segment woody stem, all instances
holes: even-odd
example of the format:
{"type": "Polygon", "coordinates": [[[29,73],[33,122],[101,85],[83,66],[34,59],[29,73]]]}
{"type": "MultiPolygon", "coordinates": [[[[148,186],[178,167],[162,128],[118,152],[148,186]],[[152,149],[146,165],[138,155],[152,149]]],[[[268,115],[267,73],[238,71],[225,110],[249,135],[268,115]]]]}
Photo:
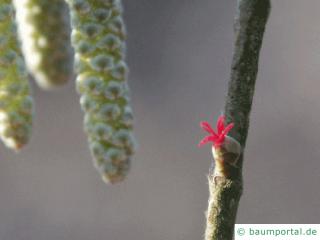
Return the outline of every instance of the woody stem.
{"type": "Polygon", "coordinates": [[[236,167],[228,166],[228,174],[224,175],[215,175],[214,172],[208,176],[210,193],[207,215],[207,223],[205,235],[205,240],[232,240],[237,211],[243,187],[242,174],[243,156],[249,125],[249,116],[251,108],[258,68],[258,61],[264,33],[271,6],[270,0],[238,0],[238,3],[234,26],[235,32],[235,39],[232,65],[228,91],[226,99],[225,114],[227,122],[234,122],[234,127],[229,134],[238,141],[242,147],[242,154],[237,163],[236,167]]]}

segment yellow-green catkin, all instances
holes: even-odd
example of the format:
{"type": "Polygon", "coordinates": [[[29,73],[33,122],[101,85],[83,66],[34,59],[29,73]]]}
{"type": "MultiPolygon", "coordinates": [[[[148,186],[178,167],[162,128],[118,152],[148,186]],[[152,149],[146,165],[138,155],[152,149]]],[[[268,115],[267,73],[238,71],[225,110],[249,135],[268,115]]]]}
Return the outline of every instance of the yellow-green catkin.
{"type": "Polygon", "coordinates": [[[81,105],[85,115],[84,126],[88,136],[89,146],[94,160],[95,166],[101,174],[105,182],[111,183],[115,183],[123,180],[127,174],[130,166],[130,160],[135,148],[135,141],[132,132],[132,125],[133,119],[131,107],[129,105],[130,100],[127,79],[127,74],[128,70],[125,61],[125,30],[122,15],[122,6],[120,0],[67,0],[71,10],[72,40],[72,44],[75,50],[75,68],[78,75],[76,80],[77,90],[81,96],[81,105]]]}
{"type": "Polygon", "coordinates": [[[18,32],[21,40],[23,53],[26,60],[26,64],[28,69],[40,87],[44,89],[51,89],[59,86],[65,83],[72,78],[73,72],[73,59],[72,48],[70,42],[70,25],[68,15],[68,7],[64,0],[14,0],[14,4],[16,9],[16,16],[18,28],[18,32]]]}
{"type": "Polygon", "coordinates": [[[16,27],[14,21],[14,10],[11,0],[1,0],[0,3],[0,137],[6,146],[17,151],[28,142],[31,133],[33,110],[33,102],[31,97],[27,74],[17,39],[16,27]]]}

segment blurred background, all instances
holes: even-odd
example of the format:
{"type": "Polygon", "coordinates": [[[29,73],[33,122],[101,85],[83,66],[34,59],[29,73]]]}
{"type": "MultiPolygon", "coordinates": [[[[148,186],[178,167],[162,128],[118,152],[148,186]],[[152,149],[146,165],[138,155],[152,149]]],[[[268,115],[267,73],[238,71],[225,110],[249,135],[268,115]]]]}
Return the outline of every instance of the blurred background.
{"type": "MultiPolygon", "coordinates": [[[[36,103],[36,116],[32,140],[28,147],[17,155],[1,146],[0,155],[0,240],[71,240],[98,240],[102,239],[115,240],[170,240],[201,239],[204,232],[208,193],[206,177],[211,160],[210,145],[199,149],[196,144],[205,135],[198,125],[201,120],[215,121],[223,109],[232,56],[233,34],[233,22],[237,1],[198,0],[141,0],[136,1],[124,1],[128,36],[128,61],[130,68],[130,83],[135,115],[135,131],[140,147],[133,160],[131,172],[126,181],[113,187],[105,185],[93,167],[85,136],[82,130],[82,113],[78,104],[79,98],[74,89],[74,82],[55,92],[43,92],[33,84],[36,103]]],[[[283,0],[274,2],[261,53],[260,66],[253,105],[249,135],[245,154],[244,173],[245,185],[237,219],[237,223],[319,223],[320,211],[320,158],[320,99],[319,95],[320,59],[320,2],[316,0],[283,0]]]]}

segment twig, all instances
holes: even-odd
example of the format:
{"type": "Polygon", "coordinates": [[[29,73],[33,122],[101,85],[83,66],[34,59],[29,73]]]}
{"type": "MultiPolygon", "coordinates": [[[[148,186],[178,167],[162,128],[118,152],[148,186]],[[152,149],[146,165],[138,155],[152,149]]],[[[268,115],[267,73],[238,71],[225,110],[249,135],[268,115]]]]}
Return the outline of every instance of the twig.
{"type": "Polygon", "coordinates": [[[242,192],[243,185],[242,174],[243,156],[249,125],[249,117],[258,69],[258,64],[259,54],[266,25],[271,5],[269,0],[238,0],[238,7],[234,25],[235,31],[235,41],[231,74],[225,108],[225,115],[228,122],[234,122],[234,127],[229,134],[238,141],[242,147],[242,153],[235,167],[228,165],[228,174],[224,176],[219,175],[215,175],[213,171],[208,177],[210,193],[208,210],[207,215],[207,225],[205,235],[205,240],[232,240],[233,236],[235,221],[239,202],[242,192]]]}

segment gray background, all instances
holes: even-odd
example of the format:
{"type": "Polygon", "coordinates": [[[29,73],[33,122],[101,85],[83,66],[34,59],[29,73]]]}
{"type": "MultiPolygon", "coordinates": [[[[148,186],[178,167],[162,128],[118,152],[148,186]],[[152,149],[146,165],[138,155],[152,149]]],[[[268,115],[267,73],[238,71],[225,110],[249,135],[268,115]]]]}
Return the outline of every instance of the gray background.
{"type": "MultiPolygon", "coordinates": [[[[147,0],[129,1],[125,3],[125,15],[128,32],[128,59],[131,70],[130,80],[135,116],[135,132],[140,144],[139,151],[135,156],[131,172],[126,182],[113,186],[106,186],[93,168],[85,136],[82,130],[82,115],[72,81],[63,89],[53,92],[42,92],[34,85],[37,112],[32,140],[28,147],[18,154],[11,153],[2,146],[0,152],[0,240],[71,240],[96,240],[100,239],[117,240],[129,239],[136,240],[202,239],[208,195],[206,176],[211,159],[209,145],[200,149],[196,146],[204,134],[198,125],[201,120],[215,121],[223,108],[232,55],[233,31],[232,27],[236,1],[147,0]]],[[[264,41],[247,145],[244,169],[245,188],[238,215],[237,223],[319,223],[320,207],[320,193],[318,185],[320,178],[319,120],[320,116],[319,80],[320,46],[320,2],[316,0],[283,0],[274,2],[264,41]]]]}

